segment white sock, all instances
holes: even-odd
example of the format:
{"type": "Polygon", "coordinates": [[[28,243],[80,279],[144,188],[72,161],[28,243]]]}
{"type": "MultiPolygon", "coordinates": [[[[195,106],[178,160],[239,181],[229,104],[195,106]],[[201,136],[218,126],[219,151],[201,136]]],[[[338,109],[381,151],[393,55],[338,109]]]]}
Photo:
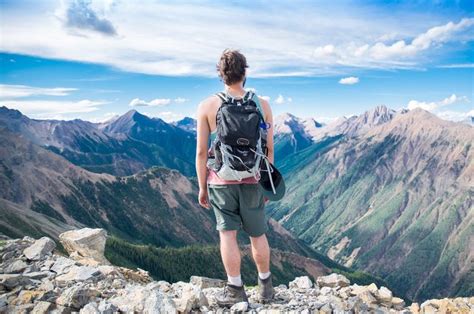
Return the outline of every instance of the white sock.
{"type": "Polygon", "coordinates": [[[234,277],[230,276],[228,276],[228,280],[229,284],[236,286],[241,286],[243,285],[240,273],[239,275],[234,277]]]}
{"type": "Polygon", "coordinates": [[[263,273],[258,272],[258,275],[261,280],[264,280],[268,278],[271,274],[270,270],[269,272],[263,273]]]}

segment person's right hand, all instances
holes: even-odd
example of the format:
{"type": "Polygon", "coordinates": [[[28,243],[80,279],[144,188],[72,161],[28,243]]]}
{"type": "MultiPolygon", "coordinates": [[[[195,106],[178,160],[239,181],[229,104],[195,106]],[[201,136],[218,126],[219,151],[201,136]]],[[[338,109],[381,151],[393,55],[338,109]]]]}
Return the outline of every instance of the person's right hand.
{"type": "Polygon", "coordinates": [[[208,193],[207,189],[200,189],[199,192],[198,200],[200,205],[205,208],[209,209],[210,207],[208,195],[208,193]]]}

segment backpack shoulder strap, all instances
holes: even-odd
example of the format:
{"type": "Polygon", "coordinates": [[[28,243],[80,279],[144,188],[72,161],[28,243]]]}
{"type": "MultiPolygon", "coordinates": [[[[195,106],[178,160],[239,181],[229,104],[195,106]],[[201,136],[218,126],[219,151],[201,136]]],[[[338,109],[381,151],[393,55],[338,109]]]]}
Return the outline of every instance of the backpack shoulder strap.
{"type": "Polygon", "coordinates": [[[223,103],[226,102],[227,102],[227,97],[224,92],[221,92],[217,93],[214,95],[221,99],[223,103]]]}
{"type": "Polygon", "coordinates": [[[257,108],[260,112],[263,118],[265,118],[265,114],[261,105],[260,101],[258,97],[255,93],[252,92],[251,99],[256,103],[257,107],[257,108]]]}

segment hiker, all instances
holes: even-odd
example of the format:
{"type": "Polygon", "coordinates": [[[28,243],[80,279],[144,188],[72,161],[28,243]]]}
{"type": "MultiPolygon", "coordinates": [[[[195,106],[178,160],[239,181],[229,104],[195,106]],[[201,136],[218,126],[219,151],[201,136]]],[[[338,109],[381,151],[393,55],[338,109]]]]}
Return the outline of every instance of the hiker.
{"type": "Polygon", "coordinates": [[[199,104],[197,116],[197,144],[196,167],[199,185],[199,204],[204,207],[213,209],[216,219],[220,240],[220,250],[228,281],[226,286],[216,298],[217,303],[222,306],[230,306],[239,302],[248,301],[240,274],[241,257],[237,239],[237,232],[241,227],[250,237],[252,255],[258,270],[259,302],[269,302],[274,296],[270,266],[270,248],[265,234],[268,228],[264,208],[266,200],[264,195],[267,191],[259,184],[261,165],[270,165],[274,159],[272,119],[272,112],[268,101],[245,89],[247,61],[244,55],[236,50],[225,49],[217,65],[218,74],[224,85],[224,91],[206,99],[199,104]]]}

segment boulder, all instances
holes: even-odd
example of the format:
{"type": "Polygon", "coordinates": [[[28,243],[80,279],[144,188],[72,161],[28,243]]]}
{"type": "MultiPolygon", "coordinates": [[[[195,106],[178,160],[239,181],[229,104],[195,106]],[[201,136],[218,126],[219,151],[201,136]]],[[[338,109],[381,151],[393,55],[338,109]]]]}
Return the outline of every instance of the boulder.
{"type": "Polygon", "coordinates": [[[312,288],[313,284],[311,280],[308,276],[300,276],[302,277],[297,277],[292,281],[289,284],[289,288],[296,288],[307,289],[312,288]]]}
{"type": "Polygon", "coordinates": [[[332,288],[337,287],[345,287],[350,285],[350,281],[344,276],[340,274],[333,273],[331,274],[326,276],[322,276],[317,278],[317,284],[321,287],[327,286],[332,288]]]}
{"type": "Polygon", "coordinates": [[[206,277],[196,276],[191,276],[190,279],[190,283],[202,289],[209,288],[216,288],[223,287],[226,285],[226,281],[219,279],[215,279],[206,277]]]}
{"type": "Polygon", "coordinates": [[[0,274],[0,285],[10,290],[16,288],[28,285],[32,283],[30,279],[26,277],[21,274],[0,274]]]}
{"type": "Polygon", "coordinates": [[[122,312],[155,313],[176,313],[176,310],[173,301],[167,296],[157,289],[151,290],[143,286],[129,286],[125,289],[121,290],[118,295],[108,300],[109,303],[113,304],[116,308],[122,312]]]}
{"type": "Polygon", "coordinates": [[[52,252],[56,246],[55,242],[49,238],[47,237],[42,237],[34,242],[33,244],[26,248],[23,252],[27,259],[32,260],[39,260],[43,259],[46,255],[52,252]]]}
{"type": "Polygon", "coordinates": [[[230,308],[231,313],[232,312],[236,312],[238,313],[242,312],[246,312],[247,311],[249,306],[248,302],[240,302],[235,304],[230,308]]]}
{"type": "Polygon", "coordinates": [[[81,308],[79,313],[82,314],[101,314],[101,313],[98,308],[98,306],[96,302],[92,302],[85,305],[85,306],[81,308]]]}
{"type": "Polygon", "coordinates": [[[99,303],[95,302],[91,302],[86,305],[81,309],[79,313],[82,314],[113,314],[118,312],[118,308],[104,300],[103,300],[99,303]]]}
{"type": "Polygon", "coordinates": [[[99,228],[95,229],[87,228],[77,230],[73,230],[60,234],[59,238],[61,243],[69,254],[71,258],[85,264],[95,266],[101,264],[110,265],[109,261],[105,258],[104,253],[107,234],[105,230],[99,228]]]}
{"type": "Polygon", "coordinates": [[[50,270],[58,274],[62,274],[66,272],[70,267],[76,264],[77,263],[73,260],[72,259],[61,256],[60,257],[59,256],[51,267],[50,270]]]}
{"type": "Polygon", "coordinates": [[[32,303],[35,299],[39,298],[44,295],[44,291],[30,290],[22,290],[15,299],[13,299],[10,303],[10,304],[15,305],[22,305],[32,303]]]}
{"type": "Polygon", "coordinates": [[[24,271],[28,266],[29,265],[25,262],[21,260],[16,260],[11,263],[7,265],[4,269],[4,273],[9,274],[16,273],[20,273],[24,271]]]}
{"type": "Polygon", "coordinates": [[[188,283],[182,283],[182,287],[181,294],[179,298],[174,299],[175,304],[178,311],[187,313],[194,309],[198,309],[202,306],[209,306],[207,298],[199,287],[193,285],[188,283]]]}
{"type": "Polygon", "coordinates": [[[383,286],[378,290],[378,300],[382,303],[390,306],[392,302],[392,298],[393,296],[391,291],[387,288],[383,286]]]}
{"type": "Polygon", "coordinates": [[[44,301],[40,301],[36,303],[32,311],[31,310],[31,314],[45,314],[50,313],[50,309],[52,305],[52,303],[44,301]]]}
{"type": "Polygon", "coordinates": [[[79,309],[90,302],[93,298],[99,295],[98,291],[80,285],[76,285],[68,288],[63,291],[56,301],[56,304],[63,306],[72,308],[79,309]]]}
{"type": "Polygon", "coordinates": [[[366,290],[358,295],[358,296],[365,304],[370,305],[376,304],[377,302],[376,298],[371,294],[369,290],[366,290]]]}
{"type": "Polygon", "coordinates": [[[149,283],[147,286],[148,289],[152,290],[157,289],[163,291],[161,292],[166,292],[170,291],[171,287],[171,284],[165,281],[161,280],[157,282],[155,282],[149,283]]]}
{"type": "Polygon", "coordinates": [[[393,297],[391,301],[392,307],[398,310],[402,310],[405,305],[405,301],[402,299],[397,297],[393,297]]]}
{"type": "Polygon", "coordinates": [[[98,279],[101,275],[100,271],[96,268],[91,266],[72,266],[67,273],[61,275],[56,277],[56,281],[66,283],[72,281],[85,281],[94,278],[94,279],[98,279]]]}

